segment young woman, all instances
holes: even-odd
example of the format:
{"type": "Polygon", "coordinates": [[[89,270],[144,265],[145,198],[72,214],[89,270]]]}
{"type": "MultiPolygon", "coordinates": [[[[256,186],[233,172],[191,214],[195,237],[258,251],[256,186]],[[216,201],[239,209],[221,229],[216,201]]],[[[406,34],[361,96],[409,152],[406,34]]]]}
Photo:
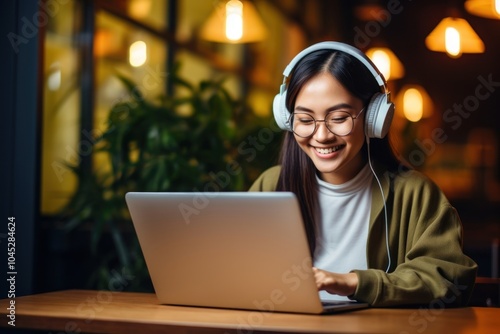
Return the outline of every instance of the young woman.
{"type": "Polygon", "coordinates": [[[372,63],[358,50],[346,44],[334,42],[324,42],[309,47],[294,58],[285,71],[285,80],[273,106],[277,125],[288,131],[285,135],[281,153],[280,164],[264,172],[251,187],[250,191],[289,191],[295,193],[300,204],[314,265],[313,270],[322,299],[350,299],[366,302],[373,306],[424,305],[431,307],[444,307],[465,305],[473,288],[477,266],[472,260],[463,254],[461,246],[462,228],[458,214],[435,184],[418,172],[407,168],[395,158],[386,135],[392,118],[393,106],[386,91],[384,79],[372,63]]]}

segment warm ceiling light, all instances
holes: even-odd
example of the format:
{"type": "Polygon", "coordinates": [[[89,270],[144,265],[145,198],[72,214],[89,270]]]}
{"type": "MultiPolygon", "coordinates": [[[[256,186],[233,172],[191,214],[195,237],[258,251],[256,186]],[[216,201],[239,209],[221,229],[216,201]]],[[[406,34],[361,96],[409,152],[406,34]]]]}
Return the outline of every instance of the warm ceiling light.
{"type": "Polygon", "coordinates": [[[204,24],[201,29],[201,38],[209,41],[227,43],[243,43],[256,42],[264,40],[266,36],[266,29],[255,7],[252,2],[248,1],[229,0],[220,2],[204,24]]]}
{"type": "Polygon", "coordinates": [[[461,18],[456,18],[448,17],[443,19],[425,39],[425,44],[430,50],[440,52],[446,52],[450,57],[455,58],[460,57],[462,53],[483,53],[485,49],[483,42],[468,23],[467,21],[461,18]]]}
{"type": "Polygon", "coordinates": [[[94,55],[97,57],[105,57],[113,54],[118,52],[121,47],[120,42],[116,36],[111,30],[104,28],[97,28],[94,34],[94,55]]]}
{"type": "Polygon", "coordinates": [[[226,38],[232,41],[237,41],[241,39],[243,35],[243,4],[239,1],[235,0],[231,0],[227,2],[225,7],[226,11],[225,32],[226,38]]]}
{"type": "Polygon", "coordinates": [[[464,5],[466,10],[471,14],[483,17],[495,19],[500,19],[500,0],[467,0],[464,5]]]}
{"type": "Polygon", "coordinates": [[[57,91],[61,86],[61,81],[62,77],[60,61],[59,63],[58,61],[53,63],[50,66],[49,73],[47,77],[47,86],[48,90],[53,91],[57,91]]]}
{"type": "Polygon", "coordinates": [[[447,27],[445,31],[445,49],[448,54],[453,57],[457,57],[460,56],[461,52],[460,43],[460,34],[456,28],[454,27],[447,27]]]}
{"type": "Polygon", "coordinates": [[[129,49],[129,61],[130,65],[134,67],[139,67],[146,63],[147,57],[147,46],[145,42],[143,41],[137,41],[133,43],[132,43],[129,49]]]}
{"type": "Polygon", "coordinates": [[[423,114],[423,99],[422,95],[419,90],[414,88],[410,88],[404,92],[403,99],[403,110],[405,117],[409,120],[413,122],[417,122],[422,118],[423,114]]]}
{"type": "Polygon", "coordinates": [[[417,122],[424,118],[430,117],[433,112],[433,104],[431,98],[423,87],[419,85],[404,85],[395,98],[396,110],[400,116],[404,117],[411,122],[417,122]]]}
{"type": "Polygon", "coordinates": [[[128,3],[128,14],[134,18],[143,19],[147,18],[151,11],[152,4],[152,0],[129,0],[128,3]]]}
{"type": "Polygon", "coordinates": [[[390,49],[386,48],[379,48],[378,47],[367,50],[366,54],[372,61],[383,75],[386,81],[402,78],[404,75],[404,68],[401,62],[398,58],[390,49]]]}

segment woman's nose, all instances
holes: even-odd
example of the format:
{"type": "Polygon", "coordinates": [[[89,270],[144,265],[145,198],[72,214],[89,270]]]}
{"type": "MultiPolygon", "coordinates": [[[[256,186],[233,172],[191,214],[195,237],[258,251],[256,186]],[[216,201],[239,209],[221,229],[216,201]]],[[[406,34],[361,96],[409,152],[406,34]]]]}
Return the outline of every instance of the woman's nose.
{"type": "Polygon", "coordinates": [[[314,137],[317,141],[325,141],[323,140],[329,139],[335,135],[328,129],[324,120],[321,121],[316,121],[317,127],[315,132],[314,137]]]}

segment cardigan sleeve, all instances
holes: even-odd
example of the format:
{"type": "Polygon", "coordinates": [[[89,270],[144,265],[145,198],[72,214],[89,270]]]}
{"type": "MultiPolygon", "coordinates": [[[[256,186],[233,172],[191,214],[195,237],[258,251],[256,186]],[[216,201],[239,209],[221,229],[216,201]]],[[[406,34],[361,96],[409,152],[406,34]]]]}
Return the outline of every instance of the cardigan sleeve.
{"type": "Polygon", "coordinates": [[[255,181],[249,189],[249,191],[275,191],[277,184],[281,168],[280,166],[273,166],[263,172],[255,181]]]}
{"type": "MultiPolygon", "coordinates": [[[[474,285],[477,267],[476,263],[464,254],[462,248],[462,225],[457,212],[451,205],[436,185],[417,173],[412,173],[409,177],[395,183],[392,189],[392,204],[389,232],[390,247],[393,264],[389,272],[385,272],[379,256],[370,256],[372,249],[368,250],[369,270],[353,270],[358,275],[359,283],[356,291],[352,298],[361,301],[367,302],[373,306],[420,305],[430,308],[441,308],[466,305],[474,285]]],[[[368,244],[373,246],[381,241],[372,240],[368,244]]],[[[384,219],[378,219],[379,223],[384,224],[384,219]]]]}

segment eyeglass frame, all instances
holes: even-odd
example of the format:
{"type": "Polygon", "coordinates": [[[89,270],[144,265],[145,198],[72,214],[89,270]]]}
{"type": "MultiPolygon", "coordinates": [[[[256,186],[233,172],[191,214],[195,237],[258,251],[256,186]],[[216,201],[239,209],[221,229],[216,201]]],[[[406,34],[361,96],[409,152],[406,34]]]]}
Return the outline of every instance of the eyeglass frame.
{"type": "Polygon", "coordinates": [[[318,120],[313,117],[313,116],[307,113],[291,113],[290,118],[290,124],[292,124],[292,132],[296,135],[302,138],[309,138],[313,136],[316,132],[318,128],[318,123],[316,122],[323,122],[330,133],[334,134],[336,136],[343,137],[347,136],[351,134],[353,129],[354,129],[354,122],[366,108],[367,107],[363,107],[355,116],[346,111],[344,111],[352,120],[352,125],[351,129],[347,134],[341,135],[334,133],[329,127],[326,122],[326,118],[327,118],[329,114],[336,112],[337,111],[330,111],[328,112],[323,120],[318,120]],[[293,129],[294,129],[293,124],[293,117],[297,114],[304,114],[310,116],[314,122],[315,127],[314,128],[313,132],[309,135],[305,137],[302,136],[296,133],[293,129]]]}

